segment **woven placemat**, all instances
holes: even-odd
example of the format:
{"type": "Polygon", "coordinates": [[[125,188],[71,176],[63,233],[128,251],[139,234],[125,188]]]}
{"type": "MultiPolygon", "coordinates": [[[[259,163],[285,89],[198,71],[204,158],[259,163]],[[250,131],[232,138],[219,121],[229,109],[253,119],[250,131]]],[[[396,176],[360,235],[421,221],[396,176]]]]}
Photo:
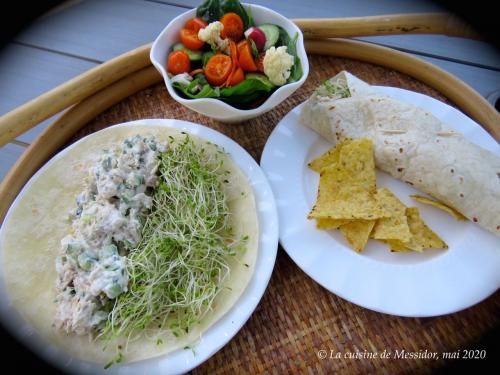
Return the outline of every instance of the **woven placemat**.
{"type": "MultiPolygon", "coordinates": [[[[411,358],[404,360],[395,357],[396,351],[412,353],[438,352],[454,352],[460,349],[469,349],[487,332],[500,324],[500,293],[498,292],[478,305],[455,314],[432,318],[403,318],[378,313],[359,307],[332,294],[317,284],[296,266],[280,246],[275,268],[267,290],[258,307],[240,332],[222,349],[192,373],[196,374],[277,373],[281,374],[374,373],[398,374],[403,373],[429,372],[446,364],[444,359],[411,358]],[[381,358],[385,352],[390,358],[381,358]],[[361,358],[352,358],[358,352],[361,358]],[[327,359],[318,358],[326,353],[327,359]],[[380,358],[367,358],[376,355],[380,358]]],[[[73,137],[73,141],[87,134],[117,123],[146,118],[170,118],[186,120],[202,124],[222,132],[240,144],[258,161],[268,137],[281,118],[306,99],[323,79],[331,77],[341,70],[347,70],[371,84],[400,87],[425,94],[452,105],[438,92],[406,75],[370,64],[347,59],[319,56],[310,56],[311,71],[308,79],[301,89],[273,110],[258,118],[236,124],[225,124],[215,121],[181,106],[169,96],[163,84],[159,84],[135,94],[101,114],[73,137]]]]}

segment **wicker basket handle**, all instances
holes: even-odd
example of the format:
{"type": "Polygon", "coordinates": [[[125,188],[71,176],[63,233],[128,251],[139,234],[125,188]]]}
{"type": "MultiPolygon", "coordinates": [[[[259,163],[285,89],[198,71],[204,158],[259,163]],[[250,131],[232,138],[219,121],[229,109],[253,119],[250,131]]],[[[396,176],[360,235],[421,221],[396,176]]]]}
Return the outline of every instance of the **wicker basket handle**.
{"type": "Polygon", "coordinates": [[[437,34],[474,39],[481,39],[480,35],[469,25],[456,16],[446,13],[417,13],[413,14],[401,14],[361,17],[339,18],[293,19],[302,31],[305,38],[311,39],[344,37],[367,36],[395,35],[400,34],[437,34]]]}

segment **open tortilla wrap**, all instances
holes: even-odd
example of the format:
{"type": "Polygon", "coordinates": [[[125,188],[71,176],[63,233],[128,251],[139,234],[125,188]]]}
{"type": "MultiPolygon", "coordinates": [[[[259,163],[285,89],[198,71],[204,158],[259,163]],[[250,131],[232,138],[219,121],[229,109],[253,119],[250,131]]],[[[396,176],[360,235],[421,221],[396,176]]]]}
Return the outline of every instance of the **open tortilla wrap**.
{"type": "MultiPolygon", "coordinates": [[[[121,144],[125,138],[138,134],[155,136],[158,141],[167,141],[169,136],[176,138],[184,137],[180,130],[159,126],[128,125],[108,128],[88,136],[64,151],[32,179],[12,208],[3,225],[0,246],[2,261],[2,274],[10,302],[39,336],[63,350],[74,358],[105,364],[115,357],[118,351],[123,353],[125,363],[165,354],[194,344],[206,330],[221,318],[238,300],[252,277],[258,253],[258,223],[253,191],[246,177],[232,161],[229,156],[225,156],[224,165],[231,173],[226,177],[230,181],[227,185],[232,223],[235,238],[246,234],[249,238],[245,252],[231,259],[230,264],[231,271],[214,302],[212,311],[184,337],[176,337],[170,333],[157,333],[153,330],[132,339],[127,343],[124,337],[105,344],[102,340],[89,341],[89,336],[68,335],[52,326],[55,313],[56,281],[55,259],[60,250],[60,241],[70,230],[72,221],[68,220],[68,212],[75,209],[75,197],[83,188],[83,182],[91,166],[97,161],[102,150],[121,144]]],[[[195,143],[206,142],[190,134],[195,143]]]]}
{"type": "Polygon", "coordinates": [[[300,119],[301,123],[317,132],[335,145],[346,138],[356,139],[366,137],[374,142],[375,161],[378,168],[434,197],[457,210],[469,219],[500,237],[500,158],[491,152],[471,143],[461,134],[452,130],[433,115],[416,106],[382,94],[374,87],[344,71],[329,80],[326,86],[320,87],[307,101],[303,107],[300,119]]]}

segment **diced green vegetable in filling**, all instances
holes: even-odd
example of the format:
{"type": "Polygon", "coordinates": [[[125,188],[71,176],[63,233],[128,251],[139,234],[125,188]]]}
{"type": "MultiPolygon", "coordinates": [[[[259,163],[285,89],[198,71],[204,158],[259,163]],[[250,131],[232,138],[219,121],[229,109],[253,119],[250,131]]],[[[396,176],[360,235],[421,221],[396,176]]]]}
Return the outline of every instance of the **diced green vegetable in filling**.
{"type": "Polygon", "coordinates": [[[89,224],[92,222],[92,218],[94,218],[90,215],[83,215],[81,218],[81,219],[83,223],[88,225],[89,224]]]}
{"type": "Polygon", "coordinates": [[[86,271],[90,271],[92,267],[95,262],[95,259],[94,259],[87,254],[85,253],[83,253],[78,256],[78,263],[80,267],[81,268],[86,271]]]}
{"type": "Polygon", "coordinates": [[[111,244],[106,246],[105,246],[101,249],[99,253],[99,257],[102,259],[118,254],[118,250],[116,246],[117,245],[111,244]]]}
{"type": "Polygon", "coordinates": [[[114,283],[107,286],[104,290],[104,291],[108,298],[113,299],[117,297],[122,293],[122,289],[120,285],[118,283],[114,283]]]}
{"type": "Polygon", "coordinates": [[[66,245],[66,252],[71,255],[73,255],[79,253],[82,249],[82,244],[78,242],[71,242],[66,245]]]}

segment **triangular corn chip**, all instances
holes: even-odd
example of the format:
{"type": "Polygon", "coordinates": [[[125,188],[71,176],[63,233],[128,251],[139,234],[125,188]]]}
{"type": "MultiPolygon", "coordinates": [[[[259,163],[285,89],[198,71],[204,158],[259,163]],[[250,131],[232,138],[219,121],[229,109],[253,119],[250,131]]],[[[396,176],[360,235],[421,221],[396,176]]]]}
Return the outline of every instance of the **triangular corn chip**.
{"type": "Polygon", "coordinates": [[[396,251],[411,250],[420,252],[426,249],[444,249],[448,248],[447,244],[435,233],[427,226],[421,218],[417,207],[411,207],[406,210],[407,219],[411,234],[410,240],[406,243],[396,240],[387,241],[390,245],[392,251],[396,251]]]}
{"type": "Polygon", "coordinates": [[[372,232],[371,237],[375,239],[384,240],[398,240],[404,242],[409,242],[411,235],[406,216],[406,207],[391,191],[386,188],[378,190],[377,197],[379,203],[385,211],[389,213],[390,217],[378,219],[372,232]]]}
{"type": "Polygon", "coordinates": [[[347,139],[342,142],[338,144],[319,157],[310,162],[308,165],[311,169],[319,173],[326,167],[339,162],[340,152],[343,146],[348,144],[353,140],[347,139]]]}
{"type": "MultiPolygon", "coordinates": [[[[376,183],[375,166],[373,154],[373,145],[370,139],[360,139],[343,144],[337,161],[323,168],[320,174],[320,180],[317,201],[308,218],[339,219],[356,219],[373,220],[387,215],[380,207],[376,198],[376,183]]],[[[333,159],[337,158],[332,151],[333,159]]]]}
{"type": "Polygon", "coordinates": [[[354,250],[361,252],[364,248],[369,238],[371,232],[375,224],[375,220],[356,220],[340,226],[340,230],[346,238],[354,250]]]}
{"type": "Polygon", "coordinates": [[[344,219],[325,219],[319,218],[316,223],[316,227],[319,229],[337,229],[342,225],[347,223],[351,221],[350,220],[344,219]]]}

